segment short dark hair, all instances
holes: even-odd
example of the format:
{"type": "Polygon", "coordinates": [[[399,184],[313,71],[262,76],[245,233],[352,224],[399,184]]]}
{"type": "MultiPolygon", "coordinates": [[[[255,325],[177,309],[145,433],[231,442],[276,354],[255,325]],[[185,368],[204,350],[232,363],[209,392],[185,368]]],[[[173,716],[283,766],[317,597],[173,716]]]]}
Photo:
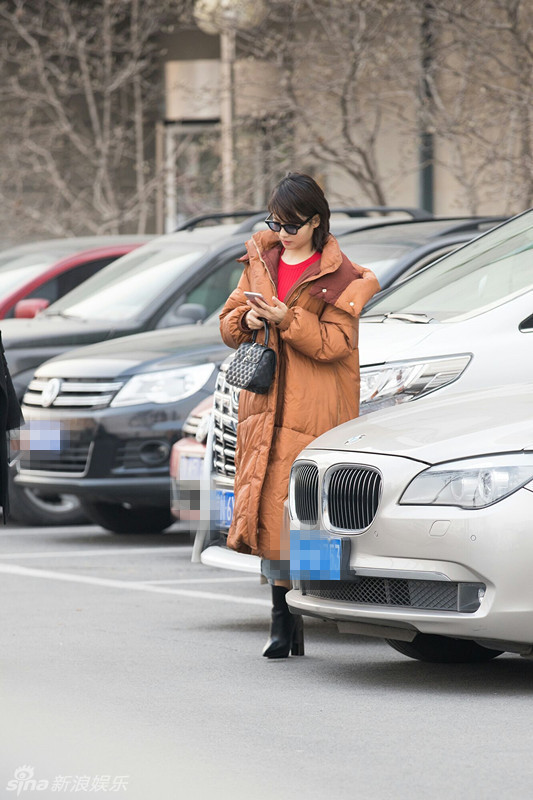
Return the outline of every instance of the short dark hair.
{"type": "Polygon", "coordinates": [[[277,185],[272,192],[268,204],[269,213],[276,215],[281,222],[295,222],[295,213],[303,220],[315,215],[319,215],[320,223],[313,231],[313,247],[317,250],[322,250],[329,236],[330,209],[322,189],[311,176],[305,174],[292,172],[287,174],[277,185]]]}

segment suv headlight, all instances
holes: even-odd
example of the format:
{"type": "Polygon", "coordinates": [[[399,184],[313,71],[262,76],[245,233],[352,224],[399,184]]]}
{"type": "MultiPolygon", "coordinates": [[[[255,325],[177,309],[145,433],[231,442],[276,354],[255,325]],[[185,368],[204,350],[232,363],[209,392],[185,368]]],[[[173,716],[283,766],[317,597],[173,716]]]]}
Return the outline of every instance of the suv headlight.
{"type": "Polygon", "coordinates": [[[378,367],[363,367],[360,372],[361,385],[360,390],[360,415],[408,401],[429,393],[453,382],[463,373],[471,359],[469,354],[423,360],[394,362],[378,367]]]}
{"type": "Polygon", "coordinates": [[[518,452],[502,455],[486,456],[445,463],[434,466],[418,474],[407,487],[400,500],[400,505],[431,505],[456,506],[465,509],[477,509],[489,506],[508,496],[524,486],[533,479],[533,453],[518,452]]]}
{"type": "Polygon", "coordinates": [[[123,406],[150,403],[162,404],[175,402],[194,394],[204,386],[212,374],[215,368],[213,363],[204,364],[157,372],[147,373],[141,373],[132,377],[117,394],[111,403],[111,406],[123,406]]]}

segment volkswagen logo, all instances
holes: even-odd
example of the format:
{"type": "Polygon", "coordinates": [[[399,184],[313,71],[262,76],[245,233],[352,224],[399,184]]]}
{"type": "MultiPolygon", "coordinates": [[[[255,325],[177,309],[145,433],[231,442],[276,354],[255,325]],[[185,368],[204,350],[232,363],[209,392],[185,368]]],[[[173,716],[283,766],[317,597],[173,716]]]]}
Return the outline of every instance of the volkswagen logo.
{"type": "Polygon", "coordinates": [[[41,398],[41,402],[42,406],[46,408],[51,406],[61,391],[62,381],[57,378],[51,378],[48,382],[42,392],[41,398]]]}

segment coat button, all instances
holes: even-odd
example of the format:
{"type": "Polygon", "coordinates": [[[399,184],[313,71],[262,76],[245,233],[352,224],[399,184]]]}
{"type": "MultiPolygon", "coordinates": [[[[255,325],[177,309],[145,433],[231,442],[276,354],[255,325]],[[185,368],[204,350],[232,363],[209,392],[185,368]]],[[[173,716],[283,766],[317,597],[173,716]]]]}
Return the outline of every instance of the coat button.
{"type": "Polygon", "coordinates": [[[325,289],[324,287],[322,290],[323,293],[326,293],[327,291],[326,287],[325,289]]]}

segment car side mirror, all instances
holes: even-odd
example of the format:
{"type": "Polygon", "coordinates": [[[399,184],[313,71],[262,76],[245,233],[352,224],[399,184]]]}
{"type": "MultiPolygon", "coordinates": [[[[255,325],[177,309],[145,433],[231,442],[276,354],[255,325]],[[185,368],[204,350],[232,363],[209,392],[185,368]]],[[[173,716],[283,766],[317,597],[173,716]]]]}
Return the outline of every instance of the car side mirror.
{"type": "Polygon", "coordinates": [[[197,324],[203,321],[207,315],[207,310],[203,304],[187,303],[180,306],[176,310],[176,319],[179,324],[197,324]]]}
{"type": "Polygon", "coordinates": [[[50,305],[49,301],[43,298],[32,298],[30,299],[24,299],[17,302],[14,308],[14,317],[18,319],[33,318],[41,311],[50,305]]]}

